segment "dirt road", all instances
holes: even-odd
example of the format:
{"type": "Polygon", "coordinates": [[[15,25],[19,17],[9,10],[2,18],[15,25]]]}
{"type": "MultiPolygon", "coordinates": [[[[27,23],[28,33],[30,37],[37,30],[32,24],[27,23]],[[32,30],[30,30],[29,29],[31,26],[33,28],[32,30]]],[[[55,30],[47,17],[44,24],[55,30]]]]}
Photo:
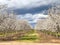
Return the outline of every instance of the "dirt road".
{"type": "Polygon", "coordinates": [[[0,45],[60,45],[59,43],[31,43],[19,42],[11,41],[13,42],[0,42],[0,45]]]}

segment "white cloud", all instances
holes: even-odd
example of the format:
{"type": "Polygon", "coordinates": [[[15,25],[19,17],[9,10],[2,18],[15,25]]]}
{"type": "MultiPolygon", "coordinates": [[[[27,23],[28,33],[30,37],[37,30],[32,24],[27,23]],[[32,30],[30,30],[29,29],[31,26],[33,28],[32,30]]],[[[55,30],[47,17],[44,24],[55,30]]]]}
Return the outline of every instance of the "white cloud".
{"type": "Polygon", "coordinates": [[[31,14],[19,15],[18,16],[19,19],[26,19],[30,22],[28,23],[36,23],[37,21],[38,20],[43,17],[44,18],[45,18],[49,15],[39,14],[41,13],[37,14],[31,14]]]}
{"type": "MultiPolygon", "coordinates": [[[[26,9],[32,8],[39,7],[39,6],[51,4],[55,2],[60,2],[60,0],[0,0],[0,4],[8,4],[9,9],[10,8],[14,7],[15,8],[28,8],[26,9]]],[[[36,23],[39,18],[43,17],[47,17],[47,15],[42,14],[38,13],[40,14],[29,14],[19,15],[18,17],[22,19],[26,19],[29,20],[29,23],[36,23]]]]}
{"type": "Polygon", "coordinates": [[[0,0],[0,4],[8,4],[9,7],[22,8],[32,8],[44,5],[47,5],[58,1],[59,3],[59,0],[0,0]]]}

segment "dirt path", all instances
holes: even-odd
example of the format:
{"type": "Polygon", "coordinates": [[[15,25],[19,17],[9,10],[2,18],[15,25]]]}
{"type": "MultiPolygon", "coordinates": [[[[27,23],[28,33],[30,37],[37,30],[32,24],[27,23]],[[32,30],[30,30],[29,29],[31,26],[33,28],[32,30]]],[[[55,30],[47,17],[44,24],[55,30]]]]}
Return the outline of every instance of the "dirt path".
{"type": "Polygon", "coordinates": [[[60,44],[56,43],[31,43],[19,42],[11,41],[13,42],[0,42],[0,45],[60,45],[60,44]]]}

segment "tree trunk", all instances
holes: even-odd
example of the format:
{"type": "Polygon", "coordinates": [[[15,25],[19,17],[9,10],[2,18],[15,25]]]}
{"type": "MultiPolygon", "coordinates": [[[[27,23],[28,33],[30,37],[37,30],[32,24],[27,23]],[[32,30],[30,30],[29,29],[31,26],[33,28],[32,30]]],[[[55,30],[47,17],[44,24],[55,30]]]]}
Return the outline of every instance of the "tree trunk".
{"type": "Polygon", "coordinates": [[[56,37],[59,38],[58,33],[60,32],[60,28],[58,23],[56,23],[57,25],[57,32],[56,30],[57,34],[56,37]]]}

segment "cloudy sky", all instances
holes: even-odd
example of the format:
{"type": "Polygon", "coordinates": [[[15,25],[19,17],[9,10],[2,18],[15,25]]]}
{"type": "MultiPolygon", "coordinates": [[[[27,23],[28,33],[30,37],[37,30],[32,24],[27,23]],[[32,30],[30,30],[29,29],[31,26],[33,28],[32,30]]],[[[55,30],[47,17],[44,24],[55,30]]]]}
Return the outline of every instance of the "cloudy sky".
{"type": "Polygon", "coordinates": [[[18,19],[27,19],[28,20],[31,25],[32,23],[32,25],[36,23],[37,21],[38,20],[42,18],[42,19],[47,17],[47,10],[52,7],[53,4],[56,4],[60,2],[60,0],[0,0],[0,5],[3,4],[7,4],[8,5],[8,9],[11,10],[15,11],[13,12],[17,14],[18,19]]]}

